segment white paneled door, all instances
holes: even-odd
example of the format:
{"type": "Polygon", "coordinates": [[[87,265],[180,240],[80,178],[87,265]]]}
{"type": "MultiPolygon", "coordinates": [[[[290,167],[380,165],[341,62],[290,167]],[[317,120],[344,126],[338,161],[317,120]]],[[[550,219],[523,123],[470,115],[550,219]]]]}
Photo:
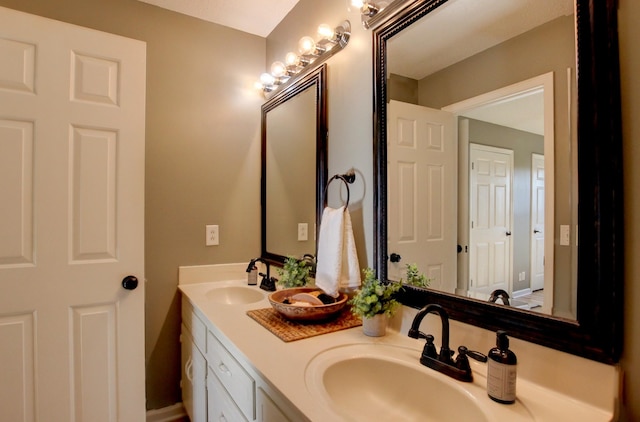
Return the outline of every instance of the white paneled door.
{"type": "Polygon", "coordinates": [[[26,14],[0,7],[0,375],[0,421],[143,421],[145,416],[144,373],[144,276],[143,272],[144,130],[146,46],[141,42],[26,14]],[[141,281],[135,290],[132,277],[123,282],[130,274],[141,281]]]}
{"type": "Polygon", "coordinates": [[[513,151],[505,149],[470,143],[470,211],[469,284],[469,296],[486,300],[494,289],[502,289],[511,293],[512,277],[511,273],[512,263],[512,205],[513,151]]]}
{"type": "Polygon", "coordinates": [[[456,246],[457,208],[457,142],[453,115],[448,112],[391,100],[388,107],[388,128],[387,140],[388,162],[388,249],[390,256],[388,267],[389,277],[394,280],[406,279],[406,264],[417,264],[419,269],[432,280],[430,287],[453,294],[456,286],[457,256],[456,246]]]}

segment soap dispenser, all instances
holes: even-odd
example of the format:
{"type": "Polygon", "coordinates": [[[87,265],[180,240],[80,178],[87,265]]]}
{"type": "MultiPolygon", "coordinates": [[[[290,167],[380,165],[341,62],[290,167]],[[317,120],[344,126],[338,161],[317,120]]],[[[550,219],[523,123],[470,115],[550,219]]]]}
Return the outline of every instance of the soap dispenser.
{"type": "Polygon", "coordinates": [[[262,259],[259,258],[255,258],[257,259],[252,259],[248,265],[246,272],[247,272],[247,277],[248,285],[257,285],[257,281],[258,269],[256,265],[257,260],[258,261],[262,259]]]}
{"type": "Polygon", "coordinates": [[[497,331],[496,336],[496,346],[489,351],[488,355],[487,392],[490,398],[497,402],[505,404],[515,403],[516,395],[517,361],[516,354],[509,349],[509,339],[505,331],[497,331]]]}

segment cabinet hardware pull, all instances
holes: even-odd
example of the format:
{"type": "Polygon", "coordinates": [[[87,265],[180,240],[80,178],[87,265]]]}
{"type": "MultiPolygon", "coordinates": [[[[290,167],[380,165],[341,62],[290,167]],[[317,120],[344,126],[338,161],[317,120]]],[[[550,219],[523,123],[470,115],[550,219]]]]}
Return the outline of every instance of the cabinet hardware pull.
{"type": "Polygon", "coordinates": [[[187,377],[190,382],[193,382],[193,370],[192,372],[193,366],[193,362],[192,357],[189,357],[189,358],[186,364],[185,365],[185,373],[187,377]]]}
{"type": "Polygon", "coordinates": [[[231,376],[232,375],[230,370],[226,366],[222,361],[218,366],[219,370],[223,373],[229,376],[231,376]]]}

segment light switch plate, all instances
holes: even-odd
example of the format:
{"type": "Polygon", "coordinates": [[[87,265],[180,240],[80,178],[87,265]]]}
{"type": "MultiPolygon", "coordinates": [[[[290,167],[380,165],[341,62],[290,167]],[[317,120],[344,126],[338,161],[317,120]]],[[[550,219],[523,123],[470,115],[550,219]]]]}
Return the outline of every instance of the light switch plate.
{"type": "Polygon", "coordinates": [[[569,246],[570,244],[570,226],[568,225],[560,225],[560,245],[565,246],[569,246]]]}
{"type": "Polygon", "coordinates": [[[298,223],[298,241],[307,241],[308,239],[308,223],[298,223]]]}

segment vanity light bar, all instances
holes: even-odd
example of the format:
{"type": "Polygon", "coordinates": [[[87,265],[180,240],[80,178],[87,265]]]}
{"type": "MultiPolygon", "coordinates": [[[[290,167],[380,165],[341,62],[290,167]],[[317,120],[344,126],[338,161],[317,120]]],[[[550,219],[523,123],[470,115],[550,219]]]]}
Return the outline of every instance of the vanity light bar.
{"type": "Polygon", "coordinates": [[[278,61],[274,62],[271,66],[270,73],[264,73],[260,76],[260,80],[256,84],[256,88],[261,90],[265,93],[269,93],[281,88],[306,73],[305,69],[312,68],[308,65],[314,64],[313,68],[322,63],[342,49],[345,48],[349,41],[351,32],[350,22],[346,20],[339,25],[332,29],[329,25],[323,24],[318,27],[318,33],[321,37],[317,42],[310,36],[302,37],[298,43],[298,53],[290,52],[286,55],[284,62],[278,61]]]}
{"type": "Polygon", "coordinates": [[[381,22],[391,16],[407,4],[410,0],[374,0],[370,1],[360,0],[347,0],[348,4],[347,8],[349,11],[355,8],[359,10],[363,26],[367,29],[371,29],[381,22]]]}

